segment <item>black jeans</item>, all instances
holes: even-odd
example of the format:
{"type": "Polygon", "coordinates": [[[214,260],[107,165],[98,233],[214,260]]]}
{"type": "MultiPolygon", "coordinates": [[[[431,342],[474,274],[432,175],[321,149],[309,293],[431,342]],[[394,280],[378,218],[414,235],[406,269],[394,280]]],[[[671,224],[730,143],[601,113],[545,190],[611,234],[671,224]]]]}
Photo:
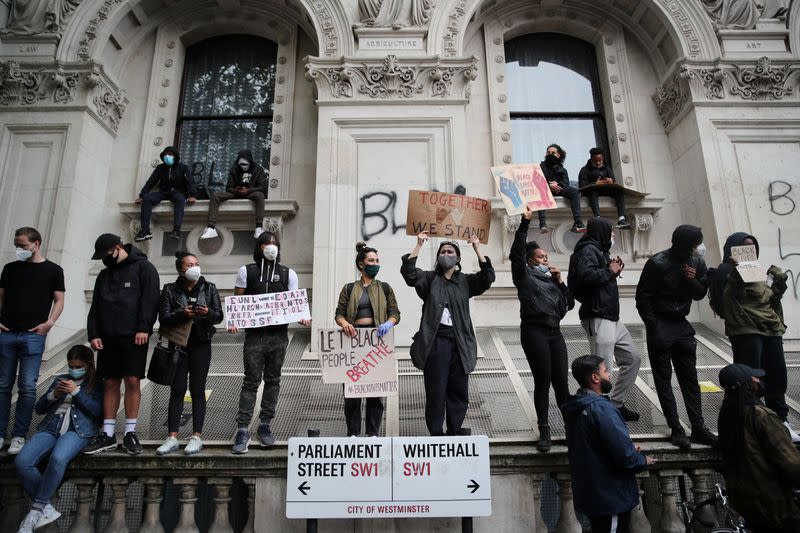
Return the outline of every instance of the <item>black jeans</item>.
{"type": "Polygon", "coordinates": [[[684,319],[675,320],[658,318],[654,325],[648,326],[647,335],[647,344],[657,395],[667,422],[671,429],[680,428],[677,406],[671,384],[672,370],[673,366],[681,389],[689,419],[694,430],[705,427],[701,406],[701,398],[696,367],[696,348],[695,331],[689,322],[684,319]]]}
{"type": "Polygon", "coordinates": [[[521,344],[531,369],[534,382],[534,400],[539,426],[548,425],[549,415],[549,390],[552,383],[558,407],[568,400],[568,375],[567,348],[559,327],[549,327],[541,324],[529,323],[523,323],[520,328],[521,344]]]}
{"type": "Polygon", "coordinates": [[[180,191],[173,191],[169,193],[165,193],[158,191],[153,191],[144,195],[141,208],[141,229],[149,231],[153,207],[161,202],[166,200],[171,201],[174,205],[174,216],[173,229],[178,232],[182,225],[186,200],[184,193],[180,191]]]}
{"type": "MultiPolygon", "coordinates": [[[[366,432],[368,436],[378,435],[379,434],[384,412],[384,405],[381,397],[370,397],[366,399],[366,432]]],[[[361,412],[362,398],[345,398],[344,403],[344,409],[348,436],[358,436],[361,432],[361,412]]]]}
{"type": "MultiPolygon", "coordinates": [[[[569,201],[572,214],[575,222],[581,222],[581,209],[580,200],[581,198],[579,189],[569,186],[564,188],[558,193],[553,192],[553,196],[561,196],[567,198],[569,201]]],[[[538,211],[538,214],[540,226],[546,224],[546,216],[545,211],[538,211]]]]}
{"type": "Polygon", "coordinates": [[[787,420],[789,410],[785,401],[785,395],[788,385],[787,370],[783,346],[782,336],[767,336],[755,334],[746,334],[730,336],[734,360],[738,364],[744,364],[753,368],[763,369],[766,373],[763,379],[765,388],[765,402],[768,407],[777,413],[783,421],[787,420]]]}
{"type": "Polygon", "coordinates": [[[631,533],[630,527],[631,515],[631,511],[616,515],[610,515],[595,517],[589,517],[592,533],[631,533]],[[613,523],[616,517],[616,524],[613,523]],[[616,525],[616,528],[612,527],[616,525]]]}
{"type": "Polygon", "coordinates": [[[468,377],[462,365],[455,339],[437,336],[435,341],[435,345],[429,356],[424,369],[424,381],[426,396],[425,418],[428,429],[432,436],[444,436],[443,425],[446,419],[448,435],[455,435],[461,429],[469,403],[468,386],[468,377]]]}
{"type": "Polygon", "coordinates": [[[288,334],[286,329],[268,330],[251,330],[247,330],[243,348],[244,370],[244,377],[240,394],[238,412],[236,418],[238,428],[245,428],[249,426],[254,412],[258,389],[262,379],[264,384],[259,413],[260,423],[269,424],[274,417],[280,389],[281,372],[288,345],[288,334]]]}
{"type": "Polygon", "coordinates": [[[595,190],[588,191],[586,195],[594,217],[600,217],[599,201],[598,196],[608,196],[614,198],[617,209],[617,213],[619,217],[625,216],[625,197],[624,192],[618,189],[604,190],[595,190]]]}
{"type": "Polygon", "coordinates": [[[205,391],[211,356],[211,342],[194,342],[190,341],[186,349],[186,354],[180,357],[174,380],[171,386],[170,397],[168,409],[168,432],[178,432],[180,419],[183,409],[184,398],[187,388],[187,373],[192,402],[193,432],[202,433],[206,411],[206,402],[205,391]]]}

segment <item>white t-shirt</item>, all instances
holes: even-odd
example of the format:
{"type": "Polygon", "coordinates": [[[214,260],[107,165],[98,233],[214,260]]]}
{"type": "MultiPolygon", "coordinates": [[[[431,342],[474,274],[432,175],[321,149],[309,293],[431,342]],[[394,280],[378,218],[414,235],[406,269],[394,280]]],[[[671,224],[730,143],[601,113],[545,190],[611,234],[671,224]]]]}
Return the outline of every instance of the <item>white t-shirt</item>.
{"type": "Polygon", "coordinates": [[[452,316],[450,312],[448,307],[444,307],[441,319],[440,320],[440,324],[442,324],[448,326],[453,326],[452,316]]]}
{"type": "MultiPolygon", "coordinates": [[[[241,266],[236,275],[235,286],[237,288],[247,288],[247,266],[241,266]]],[[[298,278],[296,272],[290,268],[288,278],[288,290],[293,291],[298,290],[299,286],[298,278]]],[[[265,264],[265,276],[270,275],[272,270],[265,264]]]]}

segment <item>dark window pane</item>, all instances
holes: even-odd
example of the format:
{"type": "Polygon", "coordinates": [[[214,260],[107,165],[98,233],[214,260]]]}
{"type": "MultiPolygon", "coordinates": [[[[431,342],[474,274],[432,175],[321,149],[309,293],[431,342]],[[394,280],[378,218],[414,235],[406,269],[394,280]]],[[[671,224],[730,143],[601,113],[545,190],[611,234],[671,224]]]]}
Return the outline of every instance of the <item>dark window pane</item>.
{"type": "Polygon", "coordinates": [[[577,181],[580,168],[585,165],[588,155],[589,148],[602,144],[597,131],[602,129],[602,125],[599,119],[539,118],[523,119],[519,118],[511,120],[514,163],[528,163],[543,161],[546,147],[554,141],[567,151],[568,155],[565,166],[572,181],[577,181]]]}

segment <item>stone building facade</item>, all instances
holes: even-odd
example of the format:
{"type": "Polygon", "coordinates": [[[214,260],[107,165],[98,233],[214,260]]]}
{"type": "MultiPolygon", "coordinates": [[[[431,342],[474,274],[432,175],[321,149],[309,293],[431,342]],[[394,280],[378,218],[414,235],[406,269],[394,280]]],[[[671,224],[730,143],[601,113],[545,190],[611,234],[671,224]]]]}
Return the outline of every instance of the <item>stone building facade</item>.
{"type": "MultiPolygon", "coordinates": [[[[494,217],[487,252],[497,268],[497,283],[474,303],[476,325],[514,325],[519,319],[507,255],[517,221],[504,216],[488,167],[511,162],[538,162],[550,141],[565,146],[573,181],[593,145],[603,146],[619,180],[648,196],[628,203],[633,230],[621,233],[614,250],[628,265],[622,280],[623,321],[638,322],[632,295],[646,257],[668,246],[672,229],[681,222],[703,226],[710,264],[717,264],[725,237],[736,230],[759,236],[763,260],[793,271],[785,303],[790,338],[800,336],[800,308],[797,304],[800,252],[800,2],[784,0],[600,0],[31,0],[12,4],[0,48],[0,261],[13,260],[13,228],[29,224],[43,231],[46,256],[64,266],[68,286],[67,311],[50,337],[51,346],[81,332],[99,265],[89,261],[95,236],[109,230],[130,239],[138,228],[138,206],[132,203],[166,145],[178,145],[203,192],[221,186],[238,148],[250,148],[271,174],[266,225],[281,234],[283,262],[297,269],[301,285],[312,290],[314,325],[330,327],[339,287],[354,278],[354,243],[364,239],[381,251],[382,278],[396,286],[403,317],[397,337],[407,344],[421,312],[412,290],[400,287],[399,260],[415,243],[404,231],[408,189],[433,189],[493,199],[494,217]]],[[[248,201],[225,203],[218,226],[221,239],[200,242],[208,205],[202,198],[187,210],[181,245],[164,239],[172,219],[170,204],[156,208],[153,239],[142,246],[167,281],[174,275],[172,252],[180,245],[198,254],[205,274],[227,292],[233,289],[234,273],[252,254],[252,217],[248,201]]],[[[532,231],[556,264],[565,268],[574,241],[568,207],[563,203],[548,216],[553,231],[545,236],[532,231]]],[[[707,305],[700,305],[693,319],[720,327],[707,305]]],[[[466,271],[476,267],[473,255],[463,254],[466,271]]],[[[602,203],[603,215],[615,216],[612,204],[602,203]]],[[[430,248],[421,261],[433,261],[430,248]]]]}

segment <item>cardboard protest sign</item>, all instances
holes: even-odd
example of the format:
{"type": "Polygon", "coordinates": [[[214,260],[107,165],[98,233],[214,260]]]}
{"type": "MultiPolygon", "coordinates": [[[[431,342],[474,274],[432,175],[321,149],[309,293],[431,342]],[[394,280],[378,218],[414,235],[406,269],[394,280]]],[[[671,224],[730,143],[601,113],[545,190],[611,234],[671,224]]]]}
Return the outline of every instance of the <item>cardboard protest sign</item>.
{"type": "Polygon", "coordinates": [[[731,248],[731,256],[737,263],[737,269],[743,281],[747,283],[753,282],[766,281],[767,275],[767,269],[759,264],[755,245],[747,245],[743,246],[736,246],[731,248]]]}
{"type": "Polygon", "coordinates": [[[345,398],[365,397],[385,397],[398,395],[398,382],[397,363],[394,346],[394,331],[390,330],[385,336],[378,337],[376,328],[356,328],[356,336],[351,338],[340,329],[322,330],[318,331],[320,364],[323,382],[328,384],[343,383],[345,387],[345,398]]]}
{"type": "Polygon", "coordinates": [[[525,212],[527,205],[534,211],[557,208],[557,205],[544,175],[539,164],[518,164],[495,167],[491,167],[491,172],[495,180],[495,185],[509,215],[516,215],[525,212]]]}
{"type": "Polygon", "coordinates": [[[410,190],[409,193],[406,230],[408,235],[416,235],[426,231],[431,237],[442,237],[451,239],[468,240],[473,234],[477,235],[481,243],[486,244],[488,240],[491,218],[491,203],[487,200],[469,196],[428,191],[410,190]]]}
{"type": "Polygon", "coordinates": [[[227,327],[235,327],[239,329],[255,328],[292,323],[301,320],[310,320],[309,304],[306,289],[299,290],[253,295],[230,296],[225,298],[225,314],[227,327]]]}

